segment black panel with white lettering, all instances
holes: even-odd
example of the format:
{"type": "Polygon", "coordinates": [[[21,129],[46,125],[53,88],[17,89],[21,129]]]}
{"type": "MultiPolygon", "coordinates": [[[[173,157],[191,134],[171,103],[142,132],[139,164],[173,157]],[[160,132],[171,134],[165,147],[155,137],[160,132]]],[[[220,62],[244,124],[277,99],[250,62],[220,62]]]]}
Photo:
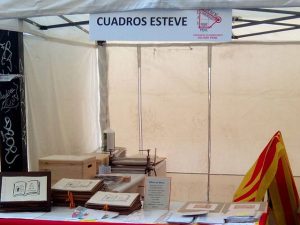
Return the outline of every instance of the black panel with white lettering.
{"type": "Polygon", "coordinates": [[[27,156],[26,133],[25,99],[23,68],[24,63],[23,52],[23,37],[22,33],[2,30],[0,30],[0,61],[1,59],[0,68],[0,139],[1,161],[1,171],[28,171],[27,156]]]}

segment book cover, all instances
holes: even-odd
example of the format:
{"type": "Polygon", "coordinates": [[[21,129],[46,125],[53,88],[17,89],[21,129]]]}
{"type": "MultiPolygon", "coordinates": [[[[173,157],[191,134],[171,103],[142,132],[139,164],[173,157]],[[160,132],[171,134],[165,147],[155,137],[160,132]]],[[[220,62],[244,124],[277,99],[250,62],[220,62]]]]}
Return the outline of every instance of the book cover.
{"type": "Polygon", "coordinates": [[[139,194],[137,193],[119,193],[107,192],[97,191],[87,202],[87,204],[100,205],[118,206],[123,207],[130,207],[135,202],[138,197],[139,199],[139,194]]]}

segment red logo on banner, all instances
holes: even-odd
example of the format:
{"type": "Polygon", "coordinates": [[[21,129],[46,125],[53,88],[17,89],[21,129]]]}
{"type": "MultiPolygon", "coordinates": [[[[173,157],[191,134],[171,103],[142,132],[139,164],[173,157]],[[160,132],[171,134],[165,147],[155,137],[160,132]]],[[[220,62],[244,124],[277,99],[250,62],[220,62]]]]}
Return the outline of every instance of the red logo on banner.
{"type": "Polygon", "coordinates": [[[210,9],[199,9],[198,11],[197,9],[198,18],[197,25],[198,23],[198,28],[202,31],[206,31],[211,28],[214,24],[219,23],[222,21],[222,18],[214,11],[210,9]]]}

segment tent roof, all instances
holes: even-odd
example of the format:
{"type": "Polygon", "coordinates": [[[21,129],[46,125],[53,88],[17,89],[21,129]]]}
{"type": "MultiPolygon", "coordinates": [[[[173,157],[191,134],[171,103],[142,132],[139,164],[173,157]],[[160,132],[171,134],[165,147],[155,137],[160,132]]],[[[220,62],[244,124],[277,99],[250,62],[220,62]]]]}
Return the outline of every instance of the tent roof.
{"type": "Polygon", "coordinates": [[[100,0],[96,1],[92,0],[61,0],[57,1],[49,0],[33,0],[29,1],[9,0],[0,0],[0,19],[17,18],[25,18],[37,16],[65,15],[76,14],[98,13],[102,12],[123,11],[147,9],[186,9],[209,8],[247,8],[276,7],[291,7],[300,6],[300,0],[221,0],[184,0],[186,1],[178,0],[100,0]]]}
{"type": "MultiPolygon", "coordinates": [[[[232,14],[233,16],[233,39],[243,40],[266,41],[299,41],[300,33],[300,7],[295,7],[291,8],[274,8],[268,9],[264,8],[256,9],[249,8],[245,9],[234,9],[232,14]]],[[[81,14],[79,15],[53,16],[41,17],[34,17],[25,19],[26,22],[34,24],[39,28],[47,32],[47,35],[56,35],[57,37],[64,38],[67,34],[75,40],[81,39],[85,42],[89,42],[88,36],[89,30],[88,22],[89,16],[88,14],[81,14]]]]}
{"type": "Polygon", "coordinates": [[[300,7],[295,7],[293,8],[278,8],[266,9],[262,8],[252,9],[241,9],[233,10],[233,38],[244,40],[274,41],[299,41],[300,33],[300,7]]]}
{"type": "MultiPolygon", "coordinates": [[[[142,9],[156,9],[160,8],[171,9],[193,9],[202,7],[209,7],[213,8],[218,7],[233,8],[233,39],[244,40],[267,41],[299,41],[300,33],[300,7],[285,7],[288,6],[300,6],[300,0],[292,0],[288,1],[284,0],[277,1],[271,0],[211,0],[207,1],[199,0],[188,0],[184,1],[178,0],[105,0],[98,1],[82,0],[65,0],[55,1],[45,0],[41,1],[35,0],[30,1],[2,0],[0,3],[0,25],[4,23],[3,18],[23,18],[27,27],[30,31],[34,30],[38,33],[47,36],[93,44],[95,42],[89,40],[88,34],[89,30],[88,23],[88,13],[135,10],[142,9]],[[272,7],[270,8],[260,8],[264,6],[272,7]],[[284,8],[274,8],[279,6],[284,8]]],[[[18,29],[26,32],[28,29],[18,29]]]]}

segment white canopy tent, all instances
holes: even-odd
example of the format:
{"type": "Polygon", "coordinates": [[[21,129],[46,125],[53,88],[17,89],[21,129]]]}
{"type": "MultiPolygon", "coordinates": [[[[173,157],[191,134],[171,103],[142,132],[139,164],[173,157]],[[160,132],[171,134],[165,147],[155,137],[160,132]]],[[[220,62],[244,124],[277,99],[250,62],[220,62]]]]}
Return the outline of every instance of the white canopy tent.
{"type": "Polygon", "coordinates": [[[95,1],[87,0],[83,1],[77,0],[67,0],[55,1],[47,0],[41,1],[37,0],[20,2],[16,0],[3,0],[0,4],[0,18],[26,18],[36,16],[63,15],[77,14],[94,13],[104,12],[137,10],[152,9],[187,9],[210,8],[251,8],[274,7],[292,7],[299,6],[300,2],[299,0],[257,0],[216,0],[212,1],[208,0],[188,0],[184,1],[178,0],[142,0],[144,1],[136,0],[105,0],[95,1]]]}
{"type": "MultiPolygon", "coordinates": [[[[290,13],[246,11],[251,8],[272,7],[272,10],[284,10],[276,7],[300,6],[300,1],[138,1],[32,1],[23,3],[7,0],[0,2],[0,28],[27,32],[24,36],[25,50],[25,69],[28,117],[29,156],[32,169],[37,169],[37,159],[48,154],[63,153],[69,154],[90,152],[100,148],[98,65],[96,51],[98,50],[100,69],[101,88],[108,88],[109,95],[108,102],[101,101],[101,104],[109,105],[109,116],[104,118],[103,125],[110,119],[110,125],[116,132],[117,145],[127,147],[129,154],[136,153],[141,144],[146,148],[158,147],[158,154],[167,157],[168,175],[172,177],[172,198],[177,200],[208,199],[221,201],[230,199],[241,178],[254,161],[266,143],[276,130],[282,130],[298,185],[300,188],[300,168],[297,163],[299,156],[297,152],[300,145],[297,112],[300,106],[299,101],[298,88],[300,84],[298,59],[300,50],[298,29],[252,36],[244,36],[250,33],[259,33],[274,29],[282,29],[299,26],[299,19],[277,20],[275,18],[291,16],[290,13]],[[228,44],[182,43],[108,43],[101,47],[88,40],[88,33],[74,26],[40,30],[34,25],[16,18],[25,18],[44,26],[70,23],[88,20],[87,13],[121,11],[144,9],[194,9],[203,7],[234,8],[233,15],[236,19],[233,26],[251,23],[251,20],[266,22],[251,26],[239,27],[233,30],[233,35],[247,41],[228,44]],[[142,129],[138,106],[138,88],[140,84],[143,102],[142,109],[142,129]],[[212,74],[208,77],[208,63],[211,58],[212,74]],[[85,15],[70,15],[84,12],[85,15]]],[[[299,8],[284,8],[299,15],[299,8]]],[[[88,25],[80,25],[84,29],[88,32],[88,25]]]]}

